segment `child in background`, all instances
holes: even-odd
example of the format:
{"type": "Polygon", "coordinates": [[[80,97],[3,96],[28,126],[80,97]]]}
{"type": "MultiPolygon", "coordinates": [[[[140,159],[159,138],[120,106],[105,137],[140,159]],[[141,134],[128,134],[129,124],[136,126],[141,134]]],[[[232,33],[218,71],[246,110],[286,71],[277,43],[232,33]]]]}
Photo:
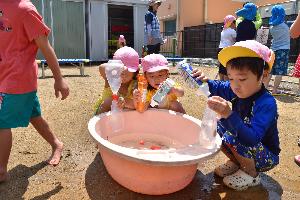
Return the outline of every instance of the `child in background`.
{"type": "MultiPolygon", "coordinates": [[[[296,20],[295,20],[290,29],[290,32],[291,38],[295,39],[299,37],[300,33],[300,13],[298,13],[296,20]]],[[[299,55],[296,62],[293,73],[292,77],[293,76],[297,78],[298,78],[299,84],[298,88],[297,95],[300,96],[300,53],[299,55]]],[[[296,155],[294,159],[295,163],[299,165],[300,167],[300,155],[296,155]]],[[[298,145],[300,148],[300,139],[298,139],[298,145]]]]}
{"type": "MultiPolygon", "coordinates": [[[[236,39],[235,22],[236,18],[235,17],[231,15],[227,15],[224,19],[224,25],[223,29],[221,33],[221,37],[219,47],[218,53],[224,48],[230,46],[234,44],[236,39]]],[[[228,80],[226,69],[221,63],[219,66],[219,76],[220,80],[228,80]]]]}
{"type": "MultiPolygon", "coordinates": [[[[113,57],[114,60],[121,60],[125,67],[125,68],[121,75],[122,82],[118,93],[120,97],[118,103],[120,109],[126,108],[130,109],[134,109],[133,104],[132,94],[133,90],[137,86],[136,76],[139,70],[139,56],[137,52],[133,48],[125,46],[121,48],[116,51],[113,57]]],[[[99,114],[105,112],[111,111],[112,96],[112,92],[109,85],[105,72],[105,64],[99,65],[100,74],[105,81],[104,89],[101,96],[96,103],[95,108],[95,114],[99,114]]]]}
{"type": "MultiPolygon", "coordinates": [[[[300,17],[299,12],[296,19],[290,28],[290,32],[291,38],[295,39],[299,37],[300,35],[300,17]]],[[[299,84],[297,92],[296,92],[299,97],[300,95],[300,54],[299,54],[296,62],[295,65],[292,76],[298,78],[298,84],[299,84]]],[[[300,141],[299,139],[299,143],[300,145],[300,141]]]]}
{"type": "MultiPolygon", "coordinates": [[[[257,31],[262,25],[262,19],[260,14],[257,8],[255,19],[252,21],[254,24],[257,31]]],[[[245,19],[243,17],[239,17],[236,21],[236,26],[239,26],[237,25],[245,19]]],[[[252,2],[245,2],[243,5],[243,7],[247,4],[252,2]]]]}
{"type": "Polygon", "coordinates": [[[48,41],[47,37],[50,31],[48,27],[43,22],[41,17],[32,3],[27,0],[12,0],[10,1],[0,1],[0,36],[1,40],[0,45],[0,135],[0,182],[6,181],[8,177],[7,166],[12,145],[12,128],[23,127],[27,127],[30,122],[38,132],[52,147],[52,154],[47,161],[49,165],[57,165],[60,161],[63,148],[63,144],[54,134],[45,120],[41,115],[41,110],[37,94],[37,81],[38,67],[35,59],[39,48],[46,59],[53,74],[55,82],[54,83],[55,95],[58,99],[60,93],[63,101],[69,94],[69,89],[67,85],[64,81],[61,74],[55,53],[48,41]]]}
{"type": "Polygon", "coordinates": [[[248,40],[254,40],[256,36],[256,33],[257,31],[253,22],[254,18],[255,19],[257,11],[257,8],[255,4],[251,3],[246,3],[243,8],[237,11],[236,14],[239,17],[243,17],[243,21],[239,22],[236,26],[237,26],[236,31],[237,35],[236,38],[236,42],[248,40]]]}
{"type": "Polygon", "coordinates": [[[271,72],[270,73],[269,77],[267,78],[265,82],[265,86],[268,87],[271,79],[272,75],[275,75],[274,83],[272,93],[274,95],[279,94],[283,93],[282,92],[278,90],[278,88],[281,82],[282,78],[282,76],[287,75],[288,64],[289,60],[290,42],[290,37],[289,28],[287,24],[285,22],[285,11],[282,5],[276,5],[272,7],[272,12],[271,10],[272,15],[270,19],[269,24],[271,25],[270,32],[273,38],[272,41],[271,48],[275,53],[275,61],[271,72]]]}
{"type": "Polygon", "coordinates": [[[126,46],[126,41],[124,35],[120,35],[118,41],[118,48],[122,48],[122,47],[126,46]]]}
{"type": "MultiPolygon", "coordinates": [[[[142,59],[142,63],[143,71],[147,80],[148,84],[146,102],[144,108],[146,111],[150,105],[152,97],[156,92],[159,87],[169,76],[169,71],[168,62],[166,58],[162,55],[158,54],[151,54],[146,56],[142,59]]],[[[182,97],[184,94],[183,90],[177,83],[170,91],[163,102],[157,107],[160,109],[167,109],[172,110],[177,112],[186,113],[182,106],[182,104],[178,101],[178,97],[182,97]]],[[[136,88],[133,93],[133,99],[134,106],[137,110],[137,103],[141,100],[142,94],[136,88]]]]}
{"type": "Polygon", "coordinates": [[[233,46],[225,48],[219,53],[218,58],[221,63],[227,67],[229,82],[208,80],[200,71],[195,71],[194,76],[198,76],[198,79],[207,81],[212,95],[208,101],[208,106],[218,114],[221,118],[218,123],[217,131],[222,138],[222,151],[229,159],[226,163],[221,165],[215,169],[215,174],[223,178],[224,184],[231,188],[238,190],[243,190],[259,184],[261,179],[259,172],[269,171],[279,163],[279,156],[280,150],[277,123],[278,116],[276,102],[274,98],[263,85],[264,70],[270,70],[273,64],[275,55],[269,48],[253,40],[236,42],[233,46]],[[232,110],[231,108],[228,101],[232,102],[232,110]]]}

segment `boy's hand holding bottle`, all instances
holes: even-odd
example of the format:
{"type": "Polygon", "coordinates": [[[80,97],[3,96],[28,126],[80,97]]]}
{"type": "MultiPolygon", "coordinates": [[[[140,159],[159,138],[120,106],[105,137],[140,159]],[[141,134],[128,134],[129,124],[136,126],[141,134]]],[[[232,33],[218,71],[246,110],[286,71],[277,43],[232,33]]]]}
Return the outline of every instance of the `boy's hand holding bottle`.
{"type": "Polygon", "coordinates": [[[232,111],[229,105],[228,101],[218,96],[213,96],[209,98],[207,102],[209,108],[217,113],[220,117],[225,119],[229,117],[231,115],[232,111]]]}
{"type": "Polygon", "coordinates": [[[197,78],[195,79],[202,81],[203,82],[207,82],[208,81],[208,77],[206,77],[204,73],[199,69],[193,69],[192,76],[195,77],[197,78]]]}
{"type": "MultiPolygon", "coordinates": [[[[218,114],[220,118],[227,118],[231,115],[232,111],[230,106],[229,105],[228,101],[218,96],[213,96],[209,98],[207,102],[209,108],[214,111],[218,114]]],[[[198,69],[194,69],[193,72],[192,76],[194,77],[198,77],[196,79],[203,81],[208,81],[208,77],[206,77],[204,73],[200,70],[198,69]]]]}
{"type": "Polygon", "coordinates": [[[169,92],[168,95],[175,95],[176,97],[180,97],[184,96],[184,92],[183,88],[180,87],[175,85],[175,86],[172,87],[169,92]]]}

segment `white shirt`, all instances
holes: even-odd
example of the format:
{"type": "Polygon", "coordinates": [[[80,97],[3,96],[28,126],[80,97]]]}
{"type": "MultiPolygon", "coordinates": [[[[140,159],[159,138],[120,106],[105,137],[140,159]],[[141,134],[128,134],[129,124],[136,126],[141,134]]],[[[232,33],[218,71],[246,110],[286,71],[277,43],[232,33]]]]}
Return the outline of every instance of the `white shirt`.
{"type": "Polygon", "coordinates": [[[226,28],[228,29],[223,29],[223,31],[221,33],[221,38],[219,46],[219,48],[224,48],[230,46],[231,46],[235,43],[236,39],[236,35],[237,35],[235,30],[231,28],[226,28]]]}

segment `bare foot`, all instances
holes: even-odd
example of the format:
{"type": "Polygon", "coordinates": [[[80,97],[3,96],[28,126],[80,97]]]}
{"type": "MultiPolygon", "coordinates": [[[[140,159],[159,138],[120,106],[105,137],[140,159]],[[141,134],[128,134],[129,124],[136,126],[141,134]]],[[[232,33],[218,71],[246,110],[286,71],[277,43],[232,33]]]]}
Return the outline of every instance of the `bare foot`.
{"type": "Polygon", "coordinates": [[[57,146],[52,147],[52,154],[48,160],[46,162],[50,165],[54,166],[58,165],[62,156],[63,147],[63,143],[59,141],[56,145],[57,146]]]}

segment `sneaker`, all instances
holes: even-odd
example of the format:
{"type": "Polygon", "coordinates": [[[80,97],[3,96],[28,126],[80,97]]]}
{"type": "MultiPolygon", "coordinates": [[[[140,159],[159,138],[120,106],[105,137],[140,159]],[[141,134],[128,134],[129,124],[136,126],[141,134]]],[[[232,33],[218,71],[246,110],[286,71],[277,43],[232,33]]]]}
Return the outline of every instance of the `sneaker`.
{"type": "Polygon", "coordinates": [[[242,170],[238,170],[237,172],[231,175],[227,176],[223,179],[224,184],[229,187],[233,189],[241,191],[241,190],[245,190],[249,187],[255,186],[260,184],[261,178],[259,174],[257,177],[253,177],[249,175],[243,171],[242,170]]]}
{"type": "Polygon", "coordinates": [[[221,165],[216,168],[215,167],[214,173],[220,177],[222,177],[222,178],[232,174],[239,170],[239,166],[230,160],[227,161],[227,162],[221,165]]]}

